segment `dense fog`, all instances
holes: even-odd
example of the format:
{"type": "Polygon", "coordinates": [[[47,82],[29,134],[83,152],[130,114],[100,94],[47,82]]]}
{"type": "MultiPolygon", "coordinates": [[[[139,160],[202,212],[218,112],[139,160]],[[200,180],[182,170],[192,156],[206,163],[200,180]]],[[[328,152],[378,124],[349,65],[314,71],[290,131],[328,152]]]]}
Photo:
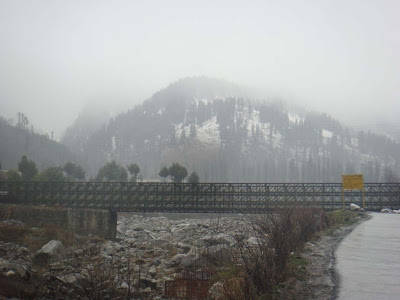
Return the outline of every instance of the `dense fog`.
{"type": "Polygon", "coordinates": [[[327,113],[353,127],[395,133],[399,131],[397,115],[400,110],[399,92],[400,66],[398,55],[400,48],[398,29],[400,25],[397,13],[400,9],[398,1],[251,1],[246,3],[233,1],[203,1],[199,2],[169,1],[112,1],[69,1],[57,2],[49,1],[0,1],[0,114],[7,119],[13,118],[16,124],[18,112],[24,113],[36,129],[60,139],[65,129],[72,124],[87,103],[95,103],[113,113],[122,112],[148,98],[156,91],[181,78],[202,75],[227,80],[248,87],[264,98],[280,98],[292,104],[327,113]]]}

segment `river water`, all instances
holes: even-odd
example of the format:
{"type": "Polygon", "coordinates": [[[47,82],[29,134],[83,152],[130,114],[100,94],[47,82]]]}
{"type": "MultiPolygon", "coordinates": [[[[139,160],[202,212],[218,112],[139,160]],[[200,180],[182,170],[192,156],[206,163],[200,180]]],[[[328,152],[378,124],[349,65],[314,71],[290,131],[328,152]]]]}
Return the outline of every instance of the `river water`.
{"type": "Polygon", "coordinates": [[[372,218],[356,227],[341,243],[336,251],[336,267],[340,277],[340,287],[337,299],[344,300],[361,299],[368,300],[400,299],[400,214],[371,213],[372,218]]]}

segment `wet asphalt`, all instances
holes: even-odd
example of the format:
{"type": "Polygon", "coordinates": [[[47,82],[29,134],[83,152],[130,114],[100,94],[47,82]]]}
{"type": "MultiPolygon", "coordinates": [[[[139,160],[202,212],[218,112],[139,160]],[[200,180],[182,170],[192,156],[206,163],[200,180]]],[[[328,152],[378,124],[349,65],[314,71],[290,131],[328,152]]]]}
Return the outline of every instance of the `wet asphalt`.
{"type": "Polygon", "coordinates": [[[344,300],[354,300],[359,299],[366,300],[370,300],[400,299],[400,214],[371,213],[372,219],[364,222],[355,228],[341,243],[337,249],[335,254],[336,258],[336,266],[339,276],[340,287],[337,299],[344,300]]]}

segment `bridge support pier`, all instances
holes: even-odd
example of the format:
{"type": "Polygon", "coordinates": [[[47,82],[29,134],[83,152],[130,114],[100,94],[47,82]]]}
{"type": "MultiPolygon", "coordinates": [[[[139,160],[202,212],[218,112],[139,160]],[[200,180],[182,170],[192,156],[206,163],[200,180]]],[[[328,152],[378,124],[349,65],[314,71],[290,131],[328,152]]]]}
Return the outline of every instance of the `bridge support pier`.
{"type": "Polygon", "coordinates": [[[9,219],[13,219],[21,221],[31,227],[57,226],[64,230],[68,230],[76,234],[87,235],[91,234],[106,239],[115,239],[117,230],[117,212],[108,210],[81,208],[47,207],[24,205],[0,204],[0,221],[9,219]]]}
{"type": "Polygon", "coordinates": [[[67,218],[68,230],[79,234],[86,235],[90,234],[98,236],[103,238],[112,240],[116,238],[117,228],[117,213],[114,211],[106,210],[88,209],[68,208],[67,214],[67,218]]]}

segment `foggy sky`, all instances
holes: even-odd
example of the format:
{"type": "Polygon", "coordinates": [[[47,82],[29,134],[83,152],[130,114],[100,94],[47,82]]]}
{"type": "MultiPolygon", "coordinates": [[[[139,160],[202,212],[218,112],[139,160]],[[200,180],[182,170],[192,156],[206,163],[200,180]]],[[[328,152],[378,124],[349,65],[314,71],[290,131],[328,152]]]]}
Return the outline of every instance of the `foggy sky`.
{"type": "Polygon", "coordinates": [[[139,103],[161,88],[183,77],[204,75],[232,81],[263,92],[267,96],[277,96],[294,103],[328,113],[350,125],[399,124],[400,102],[400,21],[398,17],[400,1],[367,0],[351,1],[158,1],[32,1],[0,0],[0,115],[16,118],[17,111],[25,113],[32,124],[49,132],[54,131],[57,139],[88,102],[121,102],[125,108],[139,103]]]}

